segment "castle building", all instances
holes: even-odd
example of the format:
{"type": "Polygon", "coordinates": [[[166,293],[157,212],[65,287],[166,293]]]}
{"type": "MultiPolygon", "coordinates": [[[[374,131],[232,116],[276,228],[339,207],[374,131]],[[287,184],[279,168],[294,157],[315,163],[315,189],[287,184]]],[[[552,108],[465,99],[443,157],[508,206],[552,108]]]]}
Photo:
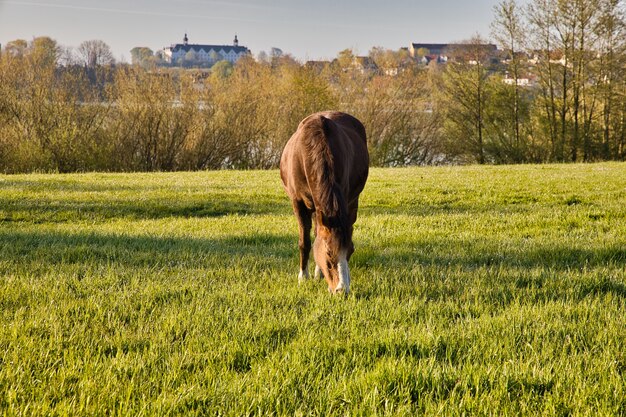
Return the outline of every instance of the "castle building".
{"type": "Polygon", "coordinates": [[[243,56],[250,55],[250,50],[246,47],[240,45],[236,34],[232,45],[216,45],[190,44],[187,34],[185,33],[182,44],[173,44],[169,47],[164,47],[164,59],[169,63],[173,65],[181,65],[185,63],[204,65],[210,66],[219,61],[225,60],[234,64],[243,56]]]}

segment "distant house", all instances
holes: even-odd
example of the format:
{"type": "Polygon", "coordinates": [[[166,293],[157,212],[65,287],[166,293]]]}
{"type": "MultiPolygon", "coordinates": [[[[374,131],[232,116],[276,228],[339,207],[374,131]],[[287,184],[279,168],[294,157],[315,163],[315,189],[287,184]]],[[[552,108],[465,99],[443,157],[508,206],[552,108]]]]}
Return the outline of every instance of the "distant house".
{"type": "Polygon", "coordinates": [[[363,74],[373,74],[377,72],[378,68],[376,64],[373,59],[368,56],[356,56],[353,65],[356,70],[363,74]]]}
{"type": "Polygon", "coordinates": [[[497,46],[493,44],[484,44],[476,45],[460,43],[449,44],[435,43],[411,43],[409,46],[409,55],[418,62],[423,64],[427,64],[433,61],[440,63],[445,63],[449,61],[453,61],[464,60],[463,56],[473,48],[477,47],[488,55],[492,60],[497,58],[497,46]]]}
{"type": "Polygon", "coordinates": [[[537,85],[538,81],[536,75],[530,72],[523,71],[516,79],[509,71],[505,71],[502,80],[505,84],[510,85],[516,85],[520,87],[533,87],[537,85]]]}
{"type": "Polygon", "coordinates": [[[572,68],[573,64],[571,60],[568,60],[566,54],[562,50],[557,49],[557,50],[532,50],[528,56],[527,62],[532,65],[537,65],[542,62],[545,63],[556,64],[572,68]]]}
{"type": "Polygon", "coordinates": [[[331,65],[331,61],[321,60],[310,60],[305,62],[305,68],[312,70],[317,73],[320,73],[331,65]]]}
{"type": "Polygon", "coordinates": [[[446,56],[449,44],[432,43],[411,43],[409,46],[409,53],[412,58],[422,57],[426,55],[431,56],[446,56]]]}
{"type": "Polygon", "coordinates": [[[346,62],[342,63],[337,57],[329,64],[338,67],[345,73],[352,72],[356,72],[360,73],[364,75],[373,75],[379,72],[379,68],[371,57],[367,56],[353,56],[350,62],[346,62]]]}
{"type": "Polygon", "coordinates": [[[240,46],[236,34],[232,45],[216,45],[194,44],[189,44],[187,35],[185,33],[182,44],[173,44],[169,47],[163,48],[163,54],[165,61],[173,65],[180,65],[186,62],[192,65],[210,66],[219,61],[224,60],[234,64],[242,57],[250,54],[250,50],[246,47],[240,46]]]}
{"type": "Polygon", "coordinates": [[[515,57],[518,61],[519,62],[530,62],[531,57],[530,57],[528,53],[524,51],[516,51],[513,56],[511,54],[509,51],[502,51],[500,55],[501,55],[501,59],[500,59],[503,64],[508,65],[512,63],[513,61],[513,57],[515,57]]]}
{"type": "Polygon", "coordinates": [[[449,60],[447,55],[439,55],[427,54],[429,55],[424,55],[420,57],[417,57],[416,60],[419,64],[427,65],[431,62],[441,63],[445,63],[449,60]]]}
{"type": "Polygon", "coordinates": [[[508,85],[516,85],[520,87],[528,87],[532,85],[531,83],[531,79],[527,78],[517,78],[517,79],[506,76],[503,80],[504,83],[508,85]]]}

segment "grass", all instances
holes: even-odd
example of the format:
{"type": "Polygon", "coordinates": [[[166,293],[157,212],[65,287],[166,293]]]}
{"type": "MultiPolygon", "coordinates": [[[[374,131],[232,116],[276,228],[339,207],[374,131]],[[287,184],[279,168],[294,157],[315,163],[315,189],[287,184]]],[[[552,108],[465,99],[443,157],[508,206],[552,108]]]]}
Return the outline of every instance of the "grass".
{"type": "Polygon", "coordinates": [[[353,293],[346,298],[331,297],[320,280],[297,285],[297,226],[276,171],[133,174],[37,175],[0,176],[0,415],[470,415],[626,415],[626,165],[618,163],[578,165],[373,169],[364,193],[354,235],[356,251],[351,261],[353,293]]]}

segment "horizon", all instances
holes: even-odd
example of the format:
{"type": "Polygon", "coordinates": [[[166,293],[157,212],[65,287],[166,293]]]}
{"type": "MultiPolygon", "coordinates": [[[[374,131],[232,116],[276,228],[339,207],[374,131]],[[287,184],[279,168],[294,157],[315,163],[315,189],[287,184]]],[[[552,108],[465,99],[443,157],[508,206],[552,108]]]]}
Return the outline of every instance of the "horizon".
{"type": "Polygon", "coordinates": [[[268,52],[275,47],[301,61],[331,59],[344,49],[352,49],[357,55],[365,55],[374,47],[397,50],[412,43],[452,43],[466,40],[477,34],[491,42],[490,25],[493,18],[493,8],[500,0],[479,0],[470,4],[461,0],[444,0],[436,3],[405,0],[395,1],[382,7],[374,0],[333,2],[322,0],[312,5],[307,2],[252,0],[234,2],[206,0],[138,1],[130,5],[119,0],[109,1],[104,7],[92,0],[66,0],[63,4],[57,0],[26,1],[22,0],[2,0],[0,4],[0,41],[2,45],[17,39],[31,40],[39,36],[49,36],[65,47],[76,48],[81,42],[94,39],[102,40],[109,45],[117,62],[130,62],[130,49],[137,47],[147,47],[155,52],[180,42],[186,32],[190,44],[231,45],[234,35],[238,36],[240,46],[246,46],[255,57],[262,51],[268,52]]]}

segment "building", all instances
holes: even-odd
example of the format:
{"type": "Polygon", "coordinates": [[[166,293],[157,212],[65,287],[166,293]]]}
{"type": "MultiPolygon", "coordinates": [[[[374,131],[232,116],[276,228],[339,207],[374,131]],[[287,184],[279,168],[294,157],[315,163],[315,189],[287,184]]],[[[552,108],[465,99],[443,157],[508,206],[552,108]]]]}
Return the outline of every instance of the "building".
{"type": "Polygon", "coordinates": [[[169,47],[163,48],[163,54],[165,61],[173,65],[207,66],[211,66],[217,62],[224,60],[234,64],[242,57],[250,54],[250,50],[246,47],[240,46],[236,34],[232,45],[217,45],[189,44],[187,35],[185,33],[182,44],[173,44],[169,47]]]}
{"type": "Polygon", "coordinates": [[[412,58],[416,58],[424,56],[446,56],[449,44],[428,43],[411,43],[409,46],[409,53],[412,58]]]}
{"type": "MultiPolygon", "coordinates": [[[[409,46],[409,55],[418,62],[423,64],[427,64],[433,61],[440,63],[445,63],[449,61],[464,61],[468,60],[467,55],[473,52],[479,51],[492,61],[497,58],[498,51],[496,45],[492,44],[477,44],[477,45],[466,43],[447,44],[433,43],[411,43],[409,46]]],[[[471,57],[469,59],[471,64],[471,57]]]]}
{"type": "Polygon", "coordinates": [[[372,58],[368,56],[355,56],[353,64],[353,68],[358,71],[362,74],[374,74],[378,71],[378,67],[372,58]]]}
{"type": "Polygon", "coordinates": [[[320,73],[331,65],[331,62],[326,60],[310,60],[305,62],[305,68],[309,69],[319,74],[320,73]]]}

